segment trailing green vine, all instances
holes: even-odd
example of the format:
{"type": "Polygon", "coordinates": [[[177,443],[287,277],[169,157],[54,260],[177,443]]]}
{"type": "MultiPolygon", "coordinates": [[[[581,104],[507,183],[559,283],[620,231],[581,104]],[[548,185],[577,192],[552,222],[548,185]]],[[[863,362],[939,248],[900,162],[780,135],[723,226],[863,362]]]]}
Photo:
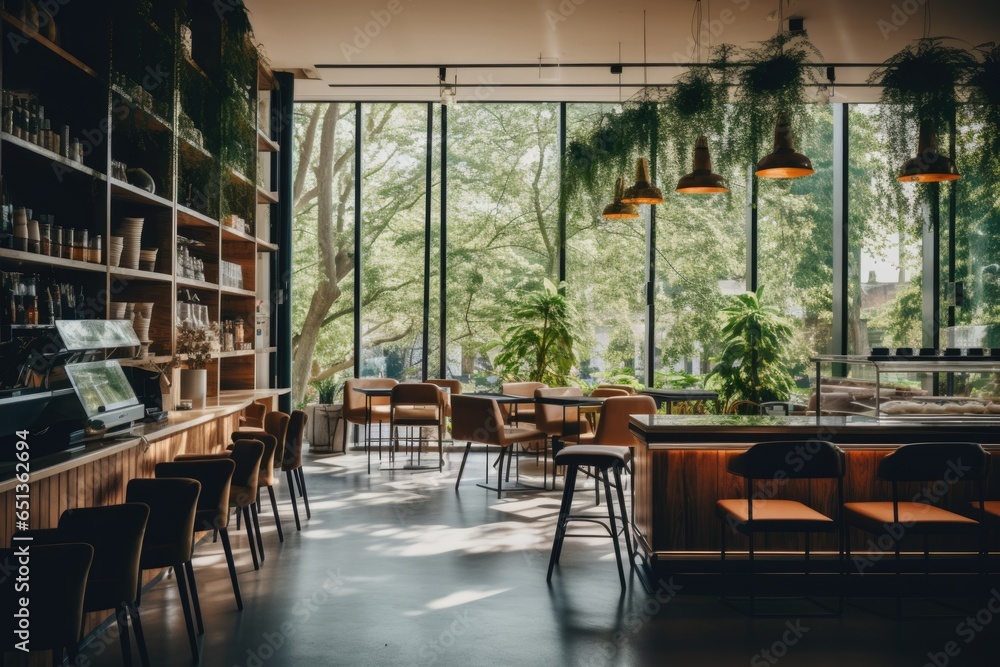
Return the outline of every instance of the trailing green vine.
{"type": "Polygon", "coordinates": [[[763,155],[768,153],[777,117],[782,114],[789,120],[794,134],[805,134],[808,114],[804,113],[803,105],[807,102],[806,88],[819,83],[815,68],[805,66],[812,61],[822,61],[822,55],[804,33],[782,32],[752,48],[742,49],[741,54],[746,65],[740,69],[737,76],[736,109],[740,121],[730,124],[730,150],[736,158],[754,163],[763,155]]]}
{"type": "Polygon", "coordinates": [[[977,120],[982,124],[977,128],[982,145],[980,152],[981,158],[981,168],[995,180],[1000,179],[1000,42],[991,42],[976,47],[976,51],[980,57],[980,61],[972,70],[968,80],[969,90],[969,102],[973,107],[977,120]]]}

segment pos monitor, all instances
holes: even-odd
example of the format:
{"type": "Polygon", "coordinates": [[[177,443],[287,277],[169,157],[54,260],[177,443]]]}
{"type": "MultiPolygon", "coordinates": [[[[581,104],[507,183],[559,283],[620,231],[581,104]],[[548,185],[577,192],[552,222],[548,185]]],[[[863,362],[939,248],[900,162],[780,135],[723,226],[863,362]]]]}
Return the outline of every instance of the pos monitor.
{"type": "Polygon", "coordinates": [[[91,424],[94,428],[100,428],[94,423],[99,421],[103,423],[103,428],[110,429],[123,425],[129,425],[133,422],[144,418],[144,405],[139,402],[117,359],[65,365],[65,370],[91,424]]]}

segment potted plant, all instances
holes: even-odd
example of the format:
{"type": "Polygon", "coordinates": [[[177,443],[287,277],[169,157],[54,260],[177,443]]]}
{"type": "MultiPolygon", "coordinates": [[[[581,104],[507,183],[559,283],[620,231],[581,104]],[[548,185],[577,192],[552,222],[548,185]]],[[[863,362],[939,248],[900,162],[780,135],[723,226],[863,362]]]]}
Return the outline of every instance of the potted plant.
{"type": "Polygon", "coordinates": [[[724,347],[718,362],[707,378],[716,386],[723,404],[739,401],[749,401],[759,404],[769,401],[786,401],[795,385],[782,353],[792,340],[792,331],[782,315],[775,309],[766,305],[762,299],[763,287],[757,290],[733,297],[732,304],[721,311],[726,317],[726,324],[722,330],[724,347]]]}
{"type": "Polygon", "coordinates": [[[207,391],[207,365],[218,342],[218,323],[213,323],[209,328],[197,328],[183,327],[178,330],[176,355],[174,361],[177,367],[183,366],[180,371],[180,400],[190,400],[192,409],[203,409],[206,403],[207,391]]]}
{"type": "Polygon", "coordinates": [[[343,429],[347,427],[343,419],[343,402],[337,402],[337,398],[342,395],[344,382],[337,382],[332,376],[311,383],[316,391],[317,402],[307,404],[306,409],[308,416],[307,423],[309,427],[308,440],[312,451],[328,452],[334,454],[345,454],[343,444],[343,429]]]}
{"type": "Polygon", "coordinates": [[[501,342],[501,349],[493,361],[504,381],[534,381],[556,386],[566,384],[575,360],[573,348],[575,340],[572,330],[572,324],[575,318],[574,312],[564,295],[559,292],[552,283],[546,280],[543,289],[524,293],[520,302],[513,309],[510,315],[515,324],[507,329],[501,342]]]}

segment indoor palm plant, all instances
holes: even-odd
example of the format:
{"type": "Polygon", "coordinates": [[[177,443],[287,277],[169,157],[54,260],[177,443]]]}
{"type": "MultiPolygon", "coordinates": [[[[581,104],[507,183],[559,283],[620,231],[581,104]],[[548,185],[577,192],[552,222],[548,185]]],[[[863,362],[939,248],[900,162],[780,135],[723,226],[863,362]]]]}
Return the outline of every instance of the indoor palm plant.
{"type": "Polygon", "coordinates": [[[546,280],[543,289],[525,292],[511,312],[510,317],[515,323],[505,331],[501,344],[501,349],[492,362],[504,380],[517,380],[541,382],[555,386],[565,384],[575,361],[573,348],[575,340],[572,330],[575,314],[570,304],[551,282],[546,280]]]}
{"type": "Polygon", "coordinates": [[[789,398],[794,382],[783,356],[783,350],[792,340],[792,331],[784,317],[774,308],[766,305],[762,299],[763,287],[756,291],[734,296],[731,304],[721,311],[727,319],[722,331],[723,352],[708,378],[715,383],[724,404],[742,400],[759,404],[769,401],[783,401],[789,398]]]}

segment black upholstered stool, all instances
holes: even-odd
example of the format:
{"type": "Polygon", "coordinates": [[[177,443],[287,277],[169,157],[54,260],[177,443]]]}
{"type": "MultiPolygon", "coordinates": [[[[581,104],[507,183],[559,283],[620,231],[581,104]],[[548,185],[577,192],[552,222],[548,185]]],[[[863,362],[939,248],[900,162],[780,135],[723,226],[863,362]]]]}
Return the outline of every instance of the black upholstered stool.
{"type": "Polygon", "coordinates": [[[574,445],[566,447],[557,453],[554,460],[556,466],[566,466],[565,487],[548,568],[547,581],[551,580],[553,568],[559,561],[564,539],[568,537],[603,537],[603,535],[566,535],[567,526],[570,521],[586,521],[597,524],[605,528],[613,542],[622,589],[627,588],[618,539],[621,534],[625,537],[630,569],[634,569],[634,557],[622,484],[621,473],[630,457],[630,450],[626,447],[591,445],[574,445]],[[577,473],[580,467],[592,467],[599,478],[603,481],[608,512],[609,526],[596,518],[585,516],[573,516],[571,511],[577,473]],[[609,476],[609,471],[614,477],[620,514],[616,518],[609,476]],[[616,526],[619,519],[623,525],[620,532],[616,526]]]}

